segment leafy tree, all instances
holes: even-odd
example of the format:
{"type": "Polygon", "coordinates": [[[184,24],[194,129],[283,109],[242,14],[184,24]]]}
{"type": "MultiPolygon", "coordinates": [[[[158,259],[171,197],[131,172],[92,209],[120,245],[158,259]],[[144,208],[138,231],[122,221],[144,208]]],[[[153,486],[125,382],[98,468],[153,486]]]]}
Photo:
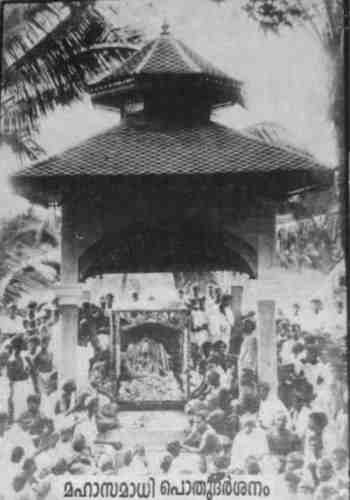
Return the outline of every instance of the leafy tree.
{"type": "Polygon", "coordinates": [[[111,9],[116,9],[118,4],[102,3],[90,0],[70,1],[26,3],[4,3],[3,8],[4,31],[3,36],[1,97],[1,130],[0,143],[6,143],[18,154],[35,159],[43,153],[42,148],[35,142],[34,137],[39,127],[39,121],[42,116],[51,112],[56,106],[69,104],[76,99],[80,98],[86,87],[86,82],[108,68],[111,62],[119,62],[134,51],[141,35],[127,26],[115,26],[108,20],[111,16],[111,9]]]}
{"type": "MultiPolygon", "coordinates": [[[[338,181],[337,185],[341,206],[344,207],[345,191],[348,187],[344,184],[346,179],[345,172],[344,102],[344,62],[343,39],[344,9],[345,3],[341,0],[247,0],[243,8],[251,18],[267,33],[280,34],[284,29],[303,28],[319,42],[327,59],[329,79],[329,104],[328,111],[329,119],[333,123],[336,134],[339,166],[338,171],[338,181]]],[[[345,233],[344,222],[342,234],[345,233]]]]}

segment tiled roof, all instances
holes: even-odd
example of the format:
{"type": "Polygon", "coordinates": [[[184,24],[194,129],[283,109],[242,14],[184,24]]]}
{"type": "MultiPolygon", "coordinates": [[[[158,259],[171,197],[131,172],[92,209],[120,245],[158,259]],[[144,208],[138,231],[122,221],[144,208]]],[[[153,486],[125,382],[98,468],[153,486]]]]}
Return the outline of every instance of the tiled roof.
{"type": "Polygon", "coordinates": [[[237,85],[241,82],[234,80],[212,64],[196,53],[179,40],[166,32],[156,39],[148,43],[141,49],[124,62],[122,65],[100,80],[90,85],[90,93],[97,93],[101,91],[108,90],[126,80],[141,75],[160,75],[165,74],[184,75],[193,74],[202,75],[225,81],[237,85]]]}
{"type": "Polygon", "coordinates": [[[46,159],[19,172],[13,178],[16,184],[16,179],[65,177],[76,176],[124,176],[178,174],[251,174],[279,172],[293,172],[302,174],[303,172],[326,173],[331,171],[319,164],[312,158],[282,147],[267,143],[216,123],[210,123],[191,128],[151,128],[147,126],[128,126],[121,124],[99,134],[67,150],[62,154],[46,159]]]}

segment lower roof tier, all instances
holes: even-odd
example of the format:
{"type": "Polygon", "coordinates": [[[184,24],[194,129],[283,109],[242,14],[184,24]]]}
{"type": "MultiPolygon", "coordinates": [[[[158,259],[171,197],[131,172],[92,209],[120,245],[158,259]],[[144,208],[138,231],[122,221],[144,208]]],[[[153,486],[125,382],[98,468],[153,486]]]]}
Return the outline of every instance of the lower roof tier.
{"type": "Polygon", "coordinates": [[[81,186],[85,183],[93,184],[100,180],[103,184],[124,181],[129,178],[131,183],[140,177],[145,181],[161,177],[177,176],[203,177],[229,177],[231,182],[251,185],[264,179],[265,185],[259,187],[266,191],[267,196],[282,197],[299,190],[330,186],[333,178],[333,170],[320,164],[313,158],[286,147],[270,144],[249,135],[213,122],[209,122],[193,127],[158,127],[154,125],[137,123],[133,125],[122,123],[86,140],[62,153],[39,162],[13,175],[11,179],[15,190],[32,201],[46,204],[55,197],[59,200],[61,192],[65,191],[68,186],[81,186]],[[268,192],[273,188],[274,194],[268,192]]]}

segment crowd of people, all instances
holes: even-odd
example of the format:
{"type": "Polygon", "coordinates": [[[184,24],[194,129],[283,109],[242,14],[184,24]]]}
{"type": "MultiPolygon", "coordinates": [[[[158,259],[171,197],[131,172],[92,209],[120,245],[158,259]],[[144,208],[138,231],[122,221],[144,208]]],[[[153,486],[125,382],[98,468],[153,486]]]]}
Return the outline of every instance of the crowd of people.
{"type": "Polygon", "coordinates": [[[277,245],[276,252],[282,267],[286,268],[299,270],[305,268],[316,269],[327,272],[338,262],[343,258],[341,242],[341,230],[339,220],[336,216],[310,219],[286,226],[281,227],[277,233],[277,245]]]}
{"type": "MultiPolygon", "coordinates": [[[[265,475],[274,478],[276,497],[323,500],[348,500],[348,433],[345,335],[346,331],[344,304],[338,300],[330,322],[321,300],[315,299],[309,304],[293,304],[290,311],[277,311],[276,332],[278,364],[278,384],[272,387],[258,372],[257,318],[254,310],[235,318],[231,306],[232,299],[217,287],[209,286],[205,297],[196,286],[188,292],[179,291],[179,303],[189,309],[191,350],[189,373],[191,393],[185,408],[189,426],[183,430],[183,440],[169,442],[157,456],[156,464],[142,443],[130,448],[117,437],[120,426],[118,402],[110,379],[109,312],[113,307],[114,298],[112,294],[102,297],[98,304],[83,303],[79,319],[79,366],[85,377],[58,383],[56,349],[59,333],[59,311],[56,300],[49,304],[30,303],[25,310],[20,310],[13,304],[3,311],[0,323],[2,336],[0,359],[1,364],[0,459],[8,472],[1,487],[0,499],[35,499],[54,498],[54,477],[84,474],[143,474],[164,475],[233,474],[265,475]],[[332,356],[335,338],[342,347],[332,356]]],[[[131,300],[137,304],[138,296],[134,293],[131,300]]]]}

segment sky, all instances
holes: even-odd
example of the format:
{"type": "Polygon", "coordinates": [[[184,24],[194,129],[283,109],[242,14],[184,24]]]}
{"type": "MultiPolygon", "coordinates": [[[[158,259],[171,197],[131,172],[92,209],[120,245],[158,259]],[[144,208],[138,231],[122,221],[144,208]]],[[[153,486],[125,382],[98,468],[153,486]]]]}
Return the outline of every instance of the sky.
{"type": "MultiPolygon", "coordinates": [[[[121,24],[129,24],[143,30],[148,38],[155,37],[160,33],[162,23],[166,19],[173,34],[230,75],[243,81],[245,85],[246,109],[235,106],[216,114],[215,119],[228,126],[240,129],[261,122],[275,122],[287,129],[292,140],[299,146],[304,147],[314,154],[319,161],[332,165],[336,164],[334,132],[327,118],[328,90],[328,79],[325,56],[319,44],[301,28],[284,31],[280,36],[264,34],[242,9],[243,0],[229,0],[219,3],[208,0],[119,0],[120,10],[114,19],[121,24]]],[[[59,109],[42,120],[39,140],[49,155],[57,153],[117,123],[118,115],[113,112],[93,108],[87,95],[81,101],[69,107],[59,109]]],[[[7,147],[0,149],[0,217],[12,215],[24,209],[27,205],[25,201],[14,195],[8,182],[8,175],[23,166],[7,147]]]]}

